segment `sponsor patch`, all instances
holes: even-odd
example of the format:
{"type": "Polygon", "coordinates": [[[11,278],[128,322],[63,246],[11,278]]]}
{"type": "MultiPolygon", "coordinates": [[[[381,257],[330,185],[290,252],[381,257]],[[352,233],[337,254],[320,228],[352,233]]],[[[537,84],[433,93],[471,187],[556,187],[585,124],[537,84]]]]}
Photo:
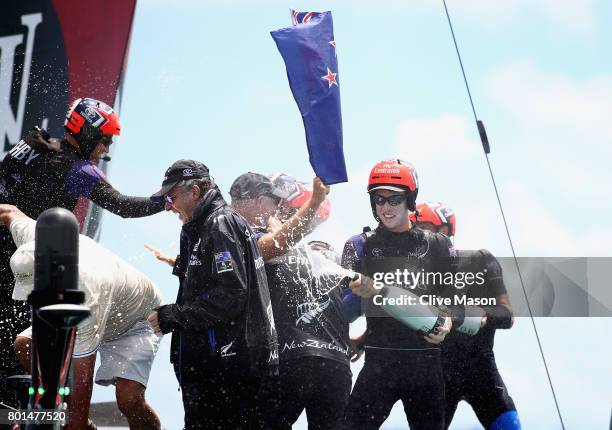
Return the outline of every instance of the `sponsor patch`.
{"type": "Polygon", "coordinates": [[[217,273],[221,273],[229,271],[233,271],[233,265],[230,251],[222,251],[224,252],[214,253],[214,257],[217,273]]]}

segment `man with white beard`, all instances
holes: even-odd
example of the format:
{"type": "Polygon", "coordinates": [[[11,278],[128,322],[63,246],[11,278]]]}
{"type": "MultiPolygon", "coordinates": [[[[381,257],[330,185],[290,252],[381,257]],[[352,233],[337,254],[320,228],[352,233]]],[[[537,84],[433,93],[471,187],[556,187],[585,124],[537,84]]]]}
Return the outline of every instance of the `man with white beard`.
{"type": "MultiPolygon", "coordinates": [[[[79,288],[85,292],[85,305],[91,309],[91,315],[78,325],[72,364],[74,375],[68,408],[69,418],[65,429],[70,430],[96,427],[88,418],[93,382],[96,353],[100,352],[101,364],[96,374],[95,382],[101,385],[116,384],[116,395],[118,407],[127,418],[131,429],[160,429],[159,419],[145,399],[145,391],[152,364],[160,342],[161,334],[155,334],[145,318],[153,309],[161,304],[161,293],[149,278],[87,236],[79,235],[79,288]]],[[[16,279],[12,299],[25,301],[33,288],[33,280],[35,248],[34,238],[36,222],[11,205],[0,205],[0,225],[7,225],[18,249],[11,258],[11,268],[16,279]]],[[[18,335],[15,341],[15,351],[20,363],[26,371],[30,370],[30,356],[32,332],[30,327],[18,335]]]]}

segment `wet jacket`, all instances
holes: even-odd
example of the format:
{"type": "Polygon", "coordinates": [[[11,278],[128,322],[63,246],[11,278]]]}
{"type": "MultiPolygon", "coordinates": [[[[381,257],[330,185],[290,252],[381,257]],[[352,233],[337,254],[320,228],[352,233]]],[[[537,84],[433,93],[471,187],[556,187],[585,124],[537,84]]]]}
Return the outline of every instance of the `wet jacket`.
{"type": "Polygon", "coordinates": [[[181,237],[181,253],[174,271],[181,281],[176,303],[158,308],[158,317],[162,333],[173,332],[171,355],[180,383],[204,376],[209,371],[237,366],[246,366],[258,373],[268,370],[278,363],[277,339],[264,264],[254,236],[246,221],[226,203],[216,188],[207,192],[188,223],[183,226],[181,237]]]}
{"type": "MultiPolygon", "coordinates": [[[[83,159],[77,148],[65,141],[60,141],[56,139],[44,140],[38,131],[31,131],[8,153],[0,164],[0,202],[14,205],[31,218],[35,219],[44,211],[53,207],[62,207],[72,211],[76,207],[79,197],[85,197],[102,207],[117,215],[128,218],[148,216],[163,210],[163,202],[153,202],[150,198],[125,196],[113,188],[106,180],[105,174],[91,161],[83,159]]],[[[0,226],[0,283],[13,284],[13,279],[8,262],[15,248],[7,228],[0,226]]]]}
{"type": "Polygon", "coordinates": [[[342,315],[342,289],[346,279],[332,274],[315,274],[313,268],[313,259],[318,256],[322,259],[329,258],[319,251],[309,250],[304,246],[295,246],[284,254],[267,261],[265,265],[279,340],[279,357],[281,361],[296,360],[298,364],[303,357],[319,357],[335,360],[349,367],[349,326],[342,315]]]}

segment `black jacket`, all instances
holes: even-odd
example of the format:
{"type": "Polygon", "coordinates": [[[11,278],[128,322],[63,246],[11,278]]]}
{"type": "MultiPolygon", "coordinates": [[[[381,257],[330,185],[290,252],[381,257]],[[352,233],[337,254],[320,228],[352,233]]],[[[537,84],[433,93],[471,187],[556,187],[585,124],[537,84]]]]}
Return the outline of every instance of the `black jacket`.
{"type": "Polygon", "coordinates": [[[183,226],[181,238],[181,252],[175,272],[181,281],[176,303],[158,308],[159,323],[163,333],[173,332],[171,359],[177,370],[180,382],[205,375],[207,371],[234,366],[247,366],[257,372],[273,367],[278,361],[277,340],[264,265],[255,237],[245,220],[226,203],[216,188],[207,192],[188,223],[183,226]]]}
{"type": "MultiPolygon", "coordinates": [[[[104,173],[94,164],[88,160],[83,159],[78,150],[67,142],[55,139],[43,140],[39,132],[31,131],[7,154],[0,164],[0,202],[14,205],[31,218],[35,219],[44,211],[53,207],[61,207],[72,211],[76,207],[79,197],[85,197],[102,207],[117,215],[130,218],[148,216],[163,210],[163,202],[153,202],[149,197],[134,197],[122,195],[107,182],[104,173]]],[[[0,284],[12,285],[13,279],[8,262],[15,249],[8,228],[0,226],[0,284]]]]}

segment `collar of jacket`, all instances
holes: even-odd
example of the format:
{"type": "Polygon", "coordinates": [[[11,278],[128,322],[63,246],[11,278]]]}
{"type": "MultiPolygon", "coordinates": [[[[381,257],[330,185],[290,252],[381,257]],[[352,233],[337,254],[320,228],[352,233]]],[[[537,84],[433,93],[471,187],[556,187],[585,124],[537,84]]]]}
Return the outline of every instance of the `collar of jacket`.
{"type": "Polygon", "coordinates": [[[381,222],[375,230],[377,236],[386,240],[410,240],[421,239],[424,235],[423,230],[419,229],[418,227],[414,226],[409,230],[402,232],[392,232],[387,229],[381,222]]]}
{"type": "Polygon", "coordinates": [[[56,149],[57,150],[62,153],[68,155],[70,154],[76,156],[76,158],[81,159],[85,159],[80,152],[80,150],[74,146],[65,139],[62,139],[60,143],[60,148],[56,149]]]}
{"type": "Polygon", "coordinates": [[[196,229],[210,214],[219,208],[227,205],[216,185],[215,187],[207,191],[202,198],[199,204],[196,208],[191,218],[185,227],[188,230],[196,229]]]}

